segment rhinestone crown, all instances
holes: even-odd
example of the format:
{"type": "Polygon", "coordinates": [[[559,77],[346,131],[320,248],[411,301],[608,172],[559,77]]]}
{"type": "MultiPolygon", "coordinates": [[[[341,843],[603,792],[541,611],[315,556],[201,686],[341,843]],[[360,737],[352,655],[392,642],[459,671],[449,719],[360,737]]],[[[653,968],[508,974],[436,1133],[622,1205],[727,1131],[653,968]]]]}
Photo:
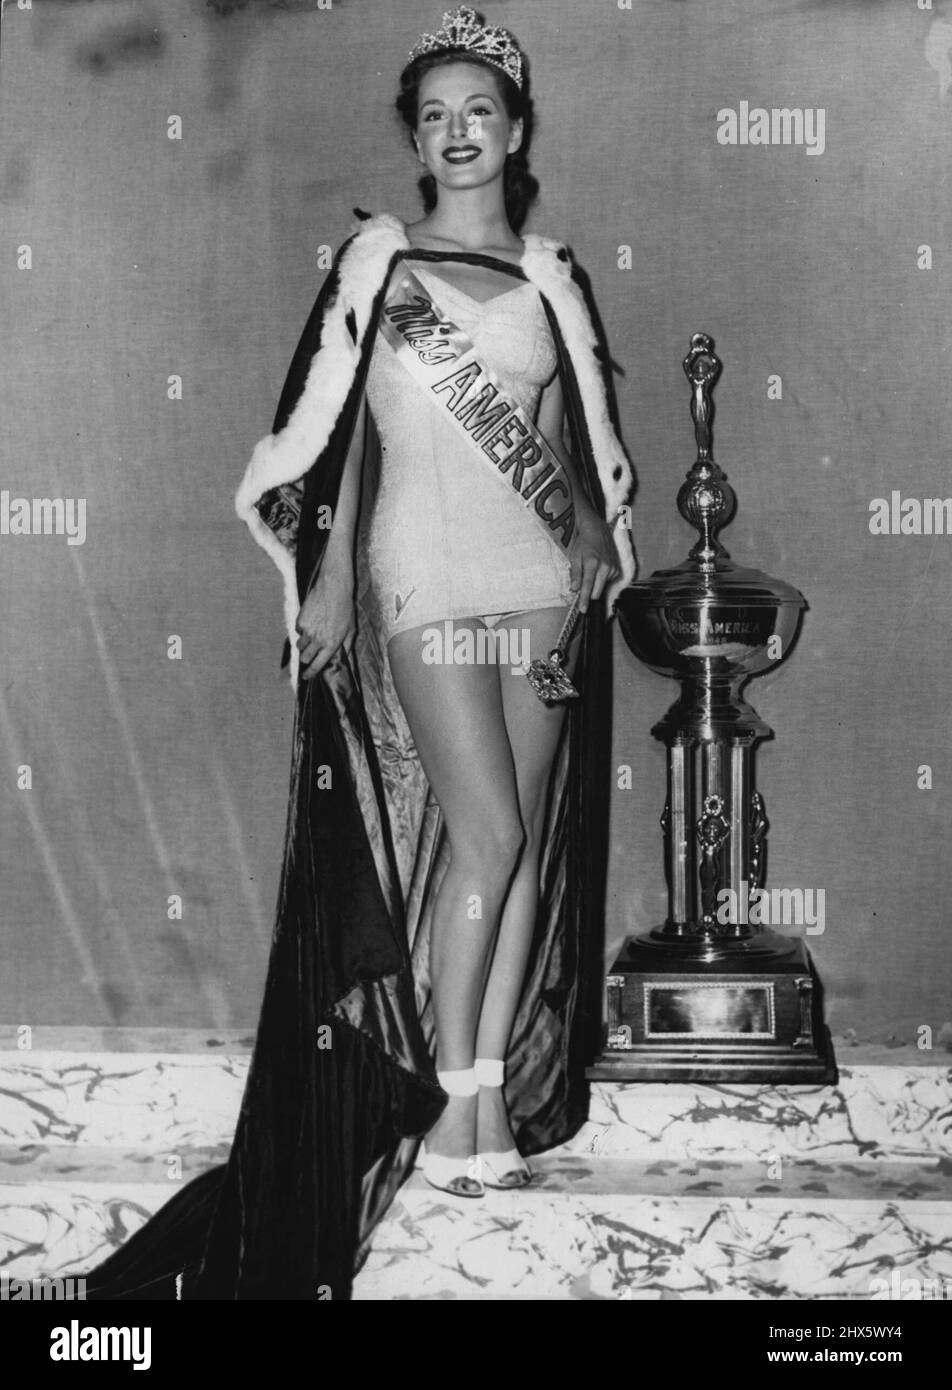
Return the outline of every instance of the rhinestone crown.
{"type": "Polygon", "coordinates": [[[459,6],[455,12],[444,12],[441,28],[434,34],[424,33],[411,50],[408,57],[412,60],[427,53],[445,49],[458,48],[467,50],[506,73],[521,90],[523,78],[522,55],[511,33],[500,26],[488,26],[480,23],[474,10],[468,6],[459,6]]]}

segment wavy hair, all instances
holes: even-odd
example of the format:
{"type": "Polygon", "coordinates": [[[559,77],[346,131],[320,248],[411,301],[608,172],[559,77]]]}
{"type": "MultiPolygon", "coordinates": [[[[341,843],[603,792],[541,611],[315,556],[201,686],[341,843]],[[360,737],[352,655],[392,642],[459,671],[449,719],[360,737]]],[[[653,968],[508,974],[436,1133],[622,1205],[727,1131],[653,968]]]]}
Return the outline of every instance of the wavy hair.
{"type": "MultiPolygon", "coordinates": [[[[533,105],[528,93],[528,64],[523,54],[523,72],[524,84],[522,89],[501,69],[463,48],[449,48],[421,55],[407,64],[400,76],[400,90],[394,104],[407,128],[412,144],[418,121],[419,88],[424,75],[434,68],[451,62],[464,61],[479,65],[494,76],[502,102],[511,120],[523,119],[523,135],[519,150],[506,156],[503,174],[505,209],[511,227],[518,233],[539,190],[539,181],[529,172],[528,151],[532,131],[533,105]]],[[[437,187],[435,177],[428,171],[417,180],[426,214],[437,205],[437,187]]]]}

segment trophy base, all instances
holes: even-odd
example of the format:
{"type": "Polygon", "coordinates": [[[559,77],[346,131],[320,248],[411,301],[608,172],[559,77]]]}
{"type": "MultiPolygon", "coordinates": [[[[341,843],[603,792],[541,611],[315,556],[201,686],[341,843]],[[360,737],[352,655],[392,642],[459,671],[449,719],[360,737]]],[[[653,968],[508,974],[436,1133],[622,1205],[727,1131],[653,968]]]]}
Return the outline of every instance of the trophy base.
{"type": "Polygon", "coordinates": [[[812,964],[803,942],[769,933],[777,945],[772,952],[768,939],[759,941],[760,951],[716,956],[686,953],[683,947],[666,956],[659,948],[658,937],[628,940],[606,980],[608,1026],[605,1047],[585,1073],[590,1080],[633,1081],[677,1081],[833,1085],[838,1077],[832,1041],[818,1009],[812,964]]]}

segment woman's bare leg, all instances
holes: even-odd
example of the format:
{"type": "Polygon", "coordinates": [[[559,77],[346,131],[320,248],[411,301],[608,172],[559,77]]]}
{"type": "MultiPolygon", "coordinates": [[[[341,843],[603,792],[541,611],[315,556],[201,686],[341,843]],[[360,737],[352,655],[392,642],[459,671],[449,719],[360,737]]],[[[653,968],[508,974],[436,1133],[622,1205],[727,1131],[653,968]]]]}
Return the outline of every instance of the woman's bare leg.
{"type": "MultiPolygon", "coordinates": [[[[430,944],[430,967],[438,1066],[442,1071],[472,1067],[480,1005],[501,912],[523,844],[515,771],[506,728],[499,668],[494,664],[425,664],[423,658],[423,626],[393,637],[387,646],[394,682],[424,770],[443,815],[450,846],[450,861],[434,904],[430,944]]],[[[451,1096],[443,1114],[426,1139],[429,1151],[452,1157],[467,1157],[475,1151],[476,1098],[451,1096]]],[[[453,630],[483,628],[478,619],[454,620],[453,630]]]]}
{"type": "MultiPolygon", "coordinates": [[[[527,838],[506,900],[478,1023],[476,1056],[504,1060],[522,988],[537,913],[539,861],[548,782],[566,714],[566,703],[546,705],[535,694],[525,676],[502,665],[500,672],[503,710],[515,771],[520,817],[527,838]]],[[[478,1150],[482,1152],[506,1152],[514,1146],[500,1088],[482,1088],[478,1100],[478,1150]]],[[[528,630],[531,657],[546,656],[554,644],[565,616],[565,608],[552,608],[517,614],[500,622],[496,629],[528,630]]],[[[578,636],[573,641],[567,668],[571,674],[577,654],[578,636]]]]}

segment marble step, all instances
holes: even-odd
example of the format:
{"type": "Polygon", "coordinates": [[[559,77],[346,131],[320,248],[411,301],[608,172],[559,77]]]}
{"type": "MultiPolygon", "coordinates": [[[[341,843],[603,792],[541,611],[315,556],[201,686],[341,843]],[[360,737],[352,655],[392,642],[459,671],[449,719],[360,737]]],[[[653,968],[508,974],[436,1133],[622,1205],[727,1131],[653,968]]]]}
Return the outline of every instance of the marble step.
{"type": "MultiPolygon", "coordinates": [[[[871,1298],[908,1297],[952,1296],[952,1074],[949,1062],[909,1049],[842,1044],[838,1087],[594,1084],[588,1121],[568,1145],[533,1160],[538,1176],[530,1188],[469,1201],[436,1192],[414,1173],[379,1227],[354,1293],[357,1299],[871,1298]]],[[[251,1038],[169,1030],[88,1030],[0,1028],[0,1270],[19,1278],[81,1270],[99,1261],[162,1205],[177,1185],[226,1160],[247,1074],[251,1038]]]]}
{"type": "MultiPolygon", "coordinates": [[[[673,1161],[709,1159],[739,1162],[810,1158],[834,1162],[873,1160],[915,1162],[952,1153],[952,1068],[941,1065],[847,1065],[842,1062],[837,1087],[739,1085],[594,1083],[588,1121],[571,1143],[572,1153],[673,1161]]],[[[215,1149],[230,1142],[247,1074],[248,1055],[129,1052],[8,1051],[0,1054],[0,1146],[23,1148],[27,1165],[31,1154],[54,1146],[163,1152],[185,1163],[188,1153],[204,1148],[215,1149]]]]}
{"type": "Polygon", "coordinates": [[[125,1186],[129,1184],[164,1184],[168,1187],[188,1180],[215,1166],[227,1162],[231,1144],[223,1141],[216,1144],[193,1145],[179,1153],[171,1153],[168,1148],[52,1144],[0,1145],[0,1185],[6,1188],[52,1183],[99,1183],[125,1186]]]}
{"type": "Polygon", "coordinates": [[[952,1298],[952,1199],[937,1197],[931,1178],[923,1173],[922,1197],[877,1197],[872,1173],[858,1177],[826,1168],[820,1180],[827,1192],[799,1191],[786,1181],[768,1196],[754,1173],[722,1174],[723,1192],[640,1191],[644,1175],[607,1170],[610,1160],[598,1160],[595,1175],[552,1174],[534,1191],[495,1193],[460,1210],[460,1199],[441,1200],[416,1176],[406,1185],[379,1229],[354,1291],[357,1299],[746,1299],[867,1299],[890,1296],[897,1268],[906,1284],[952,1298]],[[742,1196],[740,1188],[756,1182],[753,1192],[742,1196]]]}
{"type": "Polygon", "coordinates": [[[952,1154],[952,1069],[871,1067],[842,1068],[836,1087],[661,1084],[631,1085],[603,1083],[593,1086],[588,1122],[572,1141],[572,1149],[610,1156],[646,1154],[673,1159],[712,1157],[738,1160],[778,1157],[831,1159],[914,1159],[952,1154]]]}
{"type": "MultiPolygon", "coordinates": [[[[833,1161],[805,1157],[770,1160],[727,1161],[722,1159],[677,1160],[581,1155],[564,1146],[530,1160],[535,1175],[531,1192],[565,1191],[593,1195],[615,1195],[783,1197],[809,1201],[815,1198],[952,1202],[952,1159],[833,1161]]],[[[227,1144],[190,1149],[183,1160],[164,1151],[34,1145],[24,1150],[0,1146],[0,1186],[7,1196],[42,1186],[85,1187],[94,1184],[125,1191],[138,1186],[159,1187],[166,1193],[228,1159],[227,1144]]],[[[418,1167],[404,1189],[430,1191],[418,1167]]]]}
{"type": "MultiPolygon", "coordinates": [[[[353,1294],[358,1299],[416,1299],[871,1298],[886,1288],[896,1269],[904,1280],[952,1291],[952,1166],[945,1160],[891,1163],[873,1159],[843,1163],[807,1159],[783,1164],[781,1172],[768,1180],[762,1163],[641,1161],[572,1154],[560,1150],[533,1160],[537,1178],[528,1190],[493,1192],[474,1202],[430,1189],[418,1172],[410,1177],[379,1228],[353,1294]]],[[[54,1146],[26,1166],[0,1154],[0,1268],[18,1278],[70,1273],[100,1260],[168,1199],[172,1182],[154,1180],[167,1156],[125,1155],[117,1171],[107,1172],[114,1149],[67,1152],[54,1146]]],[[[193,1176],[221,1156],[213,1150],[191,1156],[183,1179],[193,1176]]]]}

